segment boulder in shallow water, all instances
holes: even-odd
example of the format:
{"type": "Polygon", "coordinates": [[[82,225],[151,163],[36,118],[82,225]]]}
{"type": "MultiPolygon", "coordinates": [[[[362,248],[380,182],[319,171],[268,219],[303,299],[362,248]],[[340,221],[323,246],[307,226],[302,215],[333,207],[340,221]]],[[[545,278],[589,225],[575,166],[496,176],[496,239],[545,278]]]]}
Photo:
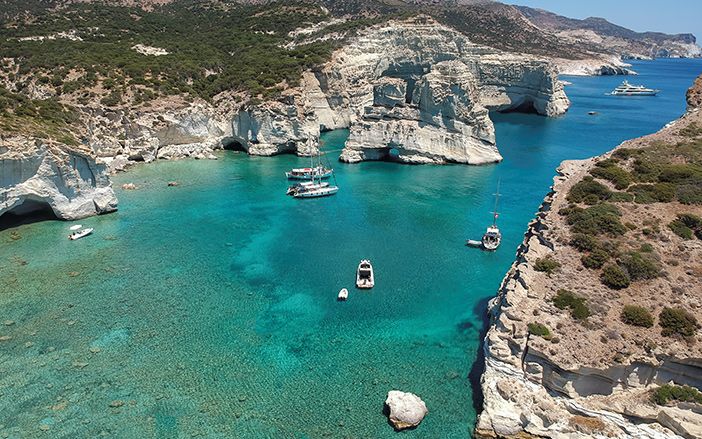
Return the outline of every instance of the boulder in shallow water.
{"type": "Polygon", "coordinates": [[[418,426],[421,422],[428,412],[427,408],[423,400],[416,395],[400,391],[393,390],[389,392],[385,404],[389,410],[388,417],[395,429],[401,430],[418,426]]]}

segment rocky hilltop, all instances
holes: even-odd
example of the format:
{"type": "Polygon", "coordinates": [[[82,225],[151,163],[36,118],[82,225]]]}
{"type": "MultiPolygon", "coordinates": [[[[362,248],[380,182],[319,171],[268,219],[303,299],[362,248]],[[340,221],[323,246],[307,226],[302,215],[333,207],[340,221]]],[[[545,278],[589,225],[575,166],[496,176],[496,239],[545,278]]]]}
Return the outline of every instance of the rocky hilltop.
{"type": "Polygon", "coordinates": [[[588,41],[593,45],[599,47],[602,52],[608,52],[624,58],[640,58],[644,59],[661,58],[681,58],[698,57],[702,55],[702,49],[697,45],[695,36],[691,34],[682,34],[672,35],[655,32],[637,32],[614,24],[601,17],[591,17],[581,20],[561,16],[548,11],[522,6],[517,6],[528,20],[541,29],[553,33],[565,41],[588,41]]]}
{"type": "Polygon", "coordinates": [[[700,338],[702,315],[702,189],[702,115],[698,109],[702,79],[698,79],[688,94],[690,109],[686,115],[655,134],[623,143],[610,153],[588,160],[563,162],[554,181],[553,191],[545,200],[518,250],[517,258],[489,307],[490,325],[484,344],[486,367],[481,383],[485,403],[475,431],[479,438],[570,437],[702,438],[702,345],[700,338]]]}

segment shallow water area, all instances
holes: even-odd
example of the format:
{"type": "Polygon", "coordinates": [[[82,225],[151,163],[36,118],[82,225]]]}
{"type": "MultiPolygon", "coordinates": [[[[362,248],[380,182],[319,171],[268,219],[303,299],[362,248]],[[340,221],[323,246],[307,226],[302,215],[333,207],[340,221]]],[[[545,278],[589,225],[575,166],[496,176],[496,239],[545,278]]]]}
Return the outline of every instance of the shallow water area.
{"type": "MultiPolygon", "coordinates": [[[[114,437],[139,438],[210,437],[383,438],[396,436],[382,412],[387,391],[395,389],[417,393],[431,411],[418,429],[401,434],[405,437],[468,438],[476,418],[470,374],[478,353],[486,300],[494,296],[527,226],[549,187],[559,161],[601,154],[624,140],[655,131],[685,111],[684,92],[702,69],[701,60],[661,60],[634,64],[640,75],[629,80],[664,90],[655,98],[619,98],[604,95],[621,82],[622,77],[564,78],[574,83],[565,89],[574,104],[567,115],[554,119],[522,114],[493,114],[503,163],[487,166],[412,166],[375,162],[349,165],[333,162],[340,191],[335,197],[302,201],[285,196],[284,170],[309,163],[295,156],[257,157],[226,151],[215,161],[156,162],[113,177],[115,188],[132,181],[139,189],[119,192],[119,212],[79,221],[95,234],[74,242],[67,240],[69,222],[47,221],[0,231],[0,338],[0,411],[0,437],[114,437]],[[491,220],[492,197],[500,180],[499,224],[503,234],[502,248],[492,254],[463,246],[466,238],[478,239],[491,220]],[[362,257],[373,260],[377,287],[367,292],[353,288],[356,266],[362,257]],[[336,302],[336,295],[343,286],[350,290],[348,302],[336,302]]],[[[324,134],[324,149],[334,151],[342,147],[345,131],[324,134]]]]}

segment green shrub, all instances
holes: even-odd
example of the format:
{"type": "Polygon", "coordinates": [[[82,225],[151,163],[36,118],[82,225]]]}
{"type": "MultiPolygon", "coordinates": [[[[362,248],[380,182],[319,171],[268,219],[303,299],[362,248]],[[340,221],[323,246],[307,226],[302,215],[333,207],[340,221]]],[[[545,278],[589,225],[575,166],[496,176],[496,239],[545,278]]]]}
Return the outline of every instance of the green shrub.
{"type": "Polygon", "coordinates": [[[702,181],[702,169],[698,166],[687,164],[669,164],[662,167],[657,179],[661,182],[678,183],[676,184],[685,183],[692,183],[702,181]]]}
{"type": "Polygon", "coordinates": [[[581,261],[583,265],[587,268],[592,269],[600,269],[608,261],[610,256],[605,250],[601,249],[596,249],[586,255],[582,256],[581,261]]]}
{"type": "Polygon", "coordinates": [[[639,153],[639,152],[640,151],[629,148],[617,148],[611,156],[619,159],[626,160],[635,155],[639,153]]]}
{"type": "Polygon", "coordinates": [[[623,322],[630,325],[649,328],[653,326],[654,320],[653,316],[646,308],[636,305],[625,305],[620,316],[623,322]]]}
{"type": "Polygon", "coordinates": [[[653,402],[659,405],[666,405],[669,401],[688,402],[702,404],[702,392],[692,387],[686,385],[682,386],[666,384],[654,390],[651,395],[653,402]]]}
{"type": "Polygon", "coordinates": [[[702,184],[698,183],[696,184],[686,184],[678,186],[676,194],[677,198],[682,204],[691,205],[702,205],[702,184]]]}
{"type": "Polygon", "coordinates": [[[551,339],[551,334],[549,328],[544,325],[540,323],[528,323],[528,330],[530,334],[541,337],[545,339],[551,339]]]}
{"type": "Polygon", "coordinates": [[[629,276],[626,271],[619,266],[615,264],[610,264],[605,266],[601,275],[601,282],[610,288],[615,289],[622,289],[626,288],[630,285],[631,281],[629,276]]]}
{"type": "Polygon", "coordinates": [[[553,259],[551,255],[541,258],[539,258],[535,261],[534,268],[536,271],[548,273],[546,274],[550,275],[555,271],[560,268],[561,264],[557,261],[553,259]]]}
{"type": "Polygon", "coordinates": [[[585,299],[576,295],[570,291],[563,289],[559,289],[553,299],[553,305],[562,310],[569,308],[571,312],[572,317],[577,320],[583,320],[590,316],[590,312],[585,302],[585,299]]]}
{"type": "Polygon", "coordinates": [[[567,216],[567,223],[571,226],[571,230],[576,233],[591,235],[606,234],[613,236],[623,235],[627,230],[625,226],[620,222],[619,218],[621,215],[616,206],[608,203],[603,203],[593,206],[584,209],[578,208],[574,208],[570,210],[567,216]]]}
{"type": "Polygon", "coordinates": [[[614,164],[609,164],[603,167],[599,166],[594,168],[590,173],[594,177],[603,179],[609,181],[619,190],[626,189],[633,181],[633,177],[629,172],[614,164]]]}
{"type": "Polygon", "coordinates": [[[594,197],[598,200],[607,200],[611,195],[611,191],[606,187],[600,183],[595,181],[591,176],[587,176],[574,185],[570,190],[567,197],[567,201],[575,203],[584,202],[589,196],[591,201],[594,197]]]}
{"type": "Polygon", "coordinates": [[[642,254],[638,252],[630,252],[623,258],[622,263],[632,281],[651,279],[653,279],[660,276],[660,268],[658,264],[650,254],[642,254]]]}
{"type": "Polygon", "coordinates": [[[580,251],[592,251],[600,247],[598,240],[593,236],[580,233],[575,233],[570,241],[570,245],[574,247],[580,251]]]}
{"type": "Polygon", "coordinates": [[[680,237],[685,240],[689,240],[693,238],[693,230],[686,226],[683,222],[678,219],[672,221],[668,226],[674,233],[680,237]]]}
{"type": "Polygon", "coordinates": [[[685,337],[690,337],[695,335],[698,325],[696,318],[692,314],[681,308],[669,308],[665,307],[661,312],[659,316],[659,325],[663,328],[662,335],[666,336],[679,335],[685,337]]]}
{"type": "Polygon", "coordinates": [[[645,253],[651,253],[655,250],[654,249],[652,245],[648,243],[641,244],[639,251],[645,253]]]}
{"type": "Polygon", "coordinates": [[[638,184],[630,187],[628,191],[634,194],[634,202],[641,204],[648,204],[656,202],[670,202],[674,200],[676,195],[677,189],[675,185],[671,183],[657,183],[655,184],[638,184]]]}
{"type": "Polygon", "coordinates": [[[636,181],[647,182],[655,181],[660,171],[659,166],[648,160],[644,159],[637,158],[634,162],[633,167],[633,176],[636,181]]]}

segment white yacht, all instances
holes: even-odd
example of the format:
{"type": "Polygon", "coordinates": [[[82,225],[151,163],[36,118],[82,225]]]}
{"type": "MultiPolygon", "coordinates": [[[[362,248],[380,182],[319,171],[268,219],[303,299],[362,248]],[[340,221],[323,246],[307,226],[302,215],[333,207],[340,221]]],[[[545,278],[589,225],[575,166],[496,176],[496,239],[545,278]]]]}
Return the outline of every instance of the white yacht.
{"type": "MultiPolygon", "coordinates": [[[[339,189],[337,185],[333,170],[324,167],[321,163],[321,151],[318,155],[319,159],[318,165],[314,167],[313,156],[310,156],[310,168],[293,169],[293,172],[302,170],[302,174],[297,172],[297,175],[303,175],[306,171],[311,178],[307,181],[289,186],[286,193],[296,198],[315,198],[329,196],[336,194],[339,189]],[[327,182],[322,182],[322,179],[331,177],[335,180],[333,185],[327,182]]],[[[291,179],[291,173],[286,173],[291,179]]],[[[299,179],[304,179],[300,177],[293,177],[299,179]]]]}
{"type": "Polygon", "coordinates": [[[315,183],[305,187],[301,190],[297,190],[291,195],[297,198],[314,198],[328,196],[333,195],[337,193],[339,189],[337,186],[332,186],[327,183],[315,183]]]}
{"type": "Polygon", "coordinates": [[[493,221],[492,225],[488,226],[480,241],[468,239],[466,242],[467,246],[483,248],[481,249],[492,251],[496,250],[500,245],[502,236],[496,222],[499,215],[497,211],[499,196],[499,181],[497,191],[495,194],[495,202],[493,214],[493,221]]]}
{"type": "Polygon", "coordinates": [[[615,88],[610,94],[614,96],[655,96],[660,90],[653,89],[647,88],[642,85],[633,85],[625,80],[622,84],[615,88]]]}
{"type": "Polygon", "coordinates": [[[299,168],[295,168],[285,173],[288,179],[299,180],[328,179],[332,175],[333,171],[332,169],[328,169],[321,165],[315,167],[299,168]]]}
{"type": "Polygon", "coordinates": [[[357,288],[362,289],[369,289],[374,287],[374,273],[372,265],[370,260],[364,259],[359,264],[357,271],[357,275],[356,284],[357,288]]]}
{"type": "Polygon", "coordinates": [[[329,182],[322,182],[316,183],[312,181],[308,181],[304,182],[298,183],[288,187],[287,191],[287,195],[294,195],[298,193],[310,190],[316,188],[320,188],[329,186],[329,182]]]}

